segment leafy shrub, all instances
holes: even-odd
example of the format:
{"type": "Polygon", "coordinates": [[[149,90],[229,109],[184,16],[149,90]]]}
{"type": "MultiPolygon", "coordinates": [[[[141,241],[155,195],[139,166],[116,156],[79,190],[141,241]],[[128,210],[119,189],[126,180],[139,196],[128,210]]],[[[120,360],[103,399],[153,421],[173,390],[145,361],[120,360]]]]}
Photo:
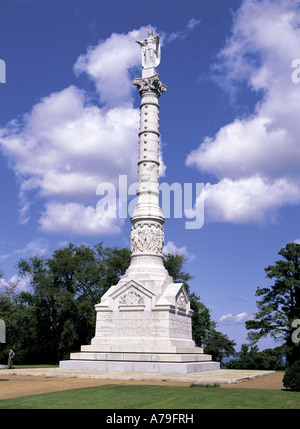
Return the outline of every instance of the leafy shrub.
{"type": "Polygon", "coordinates": [[[251,346],[250,350],[248,344],[242,344],[239,359],[231,361],[225,364],[225,368],[230,369],[249,369],[280,370],[284,369],[284,365],[282,357],[283,353],[283,348],[279,347],[272,349],[266,349],[260,352],[259,351],[257,346],[251,346]]]}
{"type": "Polygon", "coordinates": [[[296,391],[300,391],[300,360],[298,360],[286,369],[283,379],[283,384],[285,388],[291,390],[296,391]]]}

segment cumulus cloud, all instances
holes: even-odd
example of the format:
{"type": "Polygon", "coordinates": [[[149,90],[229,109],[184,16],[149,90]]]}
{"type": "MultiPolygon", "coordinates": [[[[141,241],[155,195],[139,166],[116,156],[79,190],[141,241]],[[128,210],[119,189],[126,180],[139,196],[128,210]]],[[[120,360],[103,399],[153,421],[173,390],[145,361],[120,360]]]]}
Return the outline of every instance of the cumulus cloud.
{"type": "Polygon", "coordinates": [[[35,255],[41,256],[45,255],[48,251],[48,242],[43,238],[39,238],[29,241],[24,248],[18,249],[13,252],[16,254],[21,254],[31,256],[37,256],[35,255]]]}
{"type": "MultiPolygon", "coordinates": [[[[108,182],[118,185],[118,174],[127,174],[128,180],[134,181],[136,173],[136,149],[139,112],[132,107],[117,107],[107,110],[89,104],[84,92],[73,85],[61,91],[51,94],[33,107],[32,111],[23,117],[21,121],[14,120],[4,129],[0,131],[0,140],[3,151],[12,161],[14,170],[20,181],[20,201],[22,205],[21,212],[22,219],[26,222],[29,218],[28,213],[30,206],[27,196],[30,191],[38,191],[43,198],[62,199],[66,202],[74,202],[85,204],[95,199],[96,189],[99,183],[108,182]],[[122,157],[115,155],[122,153],[122,157]]],[[[48,223],[42,222],[43,229],[47,230],[46,226],[53,230],[48,223]]],[[[66,231],[74,229],[70,226],[66,227],[66,231]]]]}
{"type": "Polygon", "coordinates": [[[126,105],[132,101],[133,87],[131,75],[129,70],[141,64],[141,53],[139,48],[135,41],[144,39],[147,35],[148,27],[141,27],[140,29],[132,31],[126,34],[120,34],[114,33],[108,38],[97,45],[89,47],[86,54],[80,55],[75,64],[74,69],[76,74],[85,73],[94,80],[97,89],[101,100],[111,106],[126,105]]]}
{"type": "MultiPolygon", "coordinates": [[[[79,56],[74,65],[74,71],[77,76],[85,75],[94,82],[98,98],[97,102],[88,92],[73,85],[46,96],[33,106],[31,111],[11,121],[4,127],[0,129],[0,148],[8,159],[18,179],[20,208],[20,222],[24,224],[29,223],[32,201],[37,200],[43,202],[45,208],[40,210],[41,216],[39,221],[40,229],[45,232],[71,234],[92,234],[115,233],[120,231],[121,223],[119,219],[106,216],[100,218],[96,208],[97,201],[96,190],[99,184],[109,183],[118,188],[119,175],[127,175],[128,185],[137,181],[137,155],[139,108],[134,107],[134,95],[137,91],[132,82],[132,78],[141,74],[141,47],[134,41],[144,39],[148,33],[148,27],[142,27],[123,34],[114,33],[105,40],[101,40],[97,45],[88,47],[86,52],[79,56]]],[[[198,24],[197,20],[191,19],[184,31],[172,34],[172,40],[185,38],[198,24]]],[[[166,168],[160,152],[160,176],[164,175],[166,168]]]]}
{"type": "Polygon", "coordinates": [[[37,238],[32,240],[26,244],[23,248],[19,248],[15,250],[11,253],[3,255],[0,255],[0,261],[4,260],[14,255],[19,255],[28,257],[37,256],[44,256],[48,251],[48,242],[42,236],[41,238],[37,238]]]}
{"type": "MultiPolygon", "coordinates": [[[[27,243],[24,247],[16,249],[11,253],[0,256],[0,262],[8,258],[16,256],[21,257],[35,257],[33,256],[43,257],[48,251],[48,242],[43,237],[34,239],[27,243]]],[[[29,275],[22,277],[18,275],[13,275],[10,279],[0,278],[0,288],[9,289],[14,289],[17,291],[25,291],[29,288],[31,280],[31,276],[29,275]]]]}
{"type": "Polygon", "coordinates": [[[181,255],[185,257],[187,261],[191,261],[195,259],[195,255],[189,253],[186,247],[187,246],[180,247],[180,248],[175,245],[174,242],[170,241],[168,241],[165,245],[163,251],[164,254],[166,254],[181,255]]]}
{"type": "MultiPolygon", "coordinates": [[[[30,218],[31,197],[33,191],[46,202],[40,221],[40,228],[44,231],[62,233],[93,234],[119,231],[121,221],[105,217],[100,219],[96,211],[96,189],[100,183],[112,183],[117,189],[119,175],[127,174],[128,184],[136,182],[139,109],[134,107],[132,94],[135,89],[129,72],[141,63],[140,47],[133,41],[147,36],[147,29],[143,27],[126,34],[114,34],[94,47],[88,48],[87,53],[80,56],[76,62],[74,68],[77,74],[85,72],[94,81],[102,103],[96,104],[91,101],[87,92],[73,85],[45,97],[32,107],[31,111],[13,120],[0,130],[0,145],[3,152],[7,157],[19,180],[20,218],[21,223],[27,223],[30,218]]],[[[162,161],[162,172],[166,169],[162,161]]]]}
{"type": "Polygon", "coordinates": [[[221,128],[214,137],[206,137],[200,146],[187,155],[186,164],[214,174],[217,179],[217,183],[206,185],[202,196],[205,200],[206,218],[218,221],[245,223],[260,222],[273,219],[277,209],[288,204],[298,204],[300,200],[300,144],[299,140],[300,128],[299,116],[300,102],[300,85],[296,85],[291,78],[293,70],[291,66],[294,59],[299,57],[300,33],[300,12],[295,0],[273,2],[269,0],[258,1],[246,0],[237,13],[230,38],[219,56],[219,61],[214,68],[214,75],[219,84],[233,96],[245,84],[260,95],[260,100],[256,105],[252,114],[245,118],[238,118],[221,128]]]}
{"type": "Polygon", "coordinates": [[[95,106],[91,106],[85,103],[84,93],[73,85],[57,93],[53,93],[34,106],[30,114],[25,116],[27,125],[13,121],[6,128],[1,130],[1,144],[4,151],[13,161],[13,166],[16,173],[26,179],[22,182],[21,190],[25,192],[36,187],[40,188],[44,195],[78,195],[94,192],[98,182],[108,177],[112,178],[115,171],[132,173],[135,168],[133,160],[136,149],[136,127],[138,123],[138,110],[130,108],[116,108],[105,111],[95,106]],[[121,151],[124,151],[122,158],[114,156],[121,151]]]}
{"type": "Polygon", "coordinates": [[[244,224],[253,223],[262,223],[268,221],[276,221],[277,217],[277,210],[285,204],[296,203],[299,201],[299,188],[296,183],[290,182],[284,178],[279,178],[275,180],[259,177],[261,176],[258,175],[247,178],[243,178],[236,180],[226,178],[213,185],[207,184],[197,200],[197,204],[204,200],[205,214],[210,220],[244,224]]]}
{"type": "Polygon", "coordinates": [[[173,32],[169,34],[163,33],[161,34],[164,45],[172,42],[176,40],[184,40],[201,22],[202,21],[194,18],[191,18],[188,23],[185,29],[175,32],[173,32]]]}
{"type": "Polygon", "coordinates": [[[249,315],[245,312],[238,314],[235,316],[232,315],[232,313],[227,314],[222,316],[218,319],[218,323],[223,324],[243,324],[245,321],[250,319],[249,315]]]}
{"type": "MultiPolygon", "coordinates": [[[[89,93],[73,85],[44,97],[32,107],[31,111],[11,121],[0,130],[0,148],[9,160],[19,182],[20,222],[25,224],[29,221],[33,193],[43,199],[45,205],[39,221],[40,229],[45,232],[86,235],[112,233],[120,232],[121,220],[108,215],[100,217],[96,207],[97,203],[96,190],[99,184],[109,183],[118,188],[120,175],[127,175],[128,185],[137,181],[137,164],[139,109],[134,107],[134,96],[136,89],[132,82],[133,74],[139,75],[141,62],[141,49],[134,41],[144,39],[148,32],[148,27],[142,27],[124,34],[113,34],[105,40],[101,40],[96,46],[90,46],[85,53],[79,56],[74,65],[75,75],[84,74],[94,82],[99,99],[99,104],[91,99],[89,93]]],[[[160,151],[160,175],[164,176],[166,168],[160,151]]],[[[191,21],[188,26],[189,33],[197,22],[191,21]]]]}
{"type": "Polygon", "coordinates": [[[19,275],[15,275],[10,278],[10,279],[6,281],[5,279],[0,280],[0,287],[7,288],[13,288],[16,292],[26,291],[29,289],[31,281],[31,276],[29,275],[23,277],[17,276],[19,275]]]}
{"type": "Polygon", "coordinates": [[[73,203],[59,203],[54,201],[46,204],[46,209],[39,220],[41,228],[44,231],[59,233],[64,233],[66,232],[77,235],[91,236],[99,234],[105,235],[108,234],[115,234],[121,231],[120,227],[123,223],[123,219],[115,219],[109,216],[109,211],[105,217],[101,211],[101,217],[96,208],[91,205],[85,206],[81,204],[73,203]]]}

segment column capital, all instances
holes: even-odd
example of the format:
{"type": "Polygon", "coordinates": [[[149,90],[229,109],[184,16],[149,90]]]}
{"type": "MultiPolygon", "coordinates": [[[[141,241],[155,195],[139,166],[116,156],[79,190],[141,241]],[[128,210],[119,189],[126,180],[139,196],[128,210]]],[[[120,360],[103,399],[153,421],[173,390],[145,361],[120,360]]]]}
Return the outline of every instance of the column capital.
{"type": "Polygon", "coordinates": [[[166,92],[167,87],[159,80],[159,75],[154,75],[156,76],[145,78],[136,78],[133,80],[133,84],[138,87],[139,92],[141,96],[145,93],[149,92],[156,93],[159,97],[162,93],[166,92]]]}

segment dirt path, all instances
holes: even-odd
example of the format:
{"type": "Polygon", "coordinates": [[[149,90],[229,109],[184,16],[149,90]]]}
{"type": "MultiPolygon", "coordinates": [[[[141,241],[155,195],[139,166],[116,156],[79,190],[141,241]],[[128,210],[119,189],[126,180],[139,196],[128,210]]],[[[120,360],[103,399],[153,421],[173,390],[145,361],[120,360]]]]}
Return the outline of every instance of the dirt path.
{"type": "Polygon", "coordinates": [[[237,388],[243,388],[266,389],[285,389],[283,385],[282,381],[284,374],[284,372],[276,372],[267,376],[253,379],[245,381],[239,383],[225,384],[221,384],[222,387],[237,388]]]}
{"type": "MultiPolygon", "coordinates": [[[[0,400],[2,399],[25,396],[44,393],[67,390],[72,389],[105,385],[110,384],[136,385],[139,384],[147,385],[182,386],[189,386],[190,382],[177,382],[155,381],[121,380],[90,379],[76,378],[34,376],[8,375],[0,373],[0,400]]],[[[263,377],[234,384],[221,384],[222,387],[237,388],[279,389],[284,389],[282,382],[283,372],[279,372],[263,377]]]]}
{"type": "Polygon", "coordinates": [[[148,385],[165,385],[188,386],[191,384],[187,382],[175,382],[153,381],[123,380],[107,379],[77,378],[33,376],[3,375],[3,377],[0,372],[0,400],[2,399],[25,396],[44,393],[67,390],[79,388],[98,386],[112,384],[128,384],[135,385],[139,384],[148,385]]]}

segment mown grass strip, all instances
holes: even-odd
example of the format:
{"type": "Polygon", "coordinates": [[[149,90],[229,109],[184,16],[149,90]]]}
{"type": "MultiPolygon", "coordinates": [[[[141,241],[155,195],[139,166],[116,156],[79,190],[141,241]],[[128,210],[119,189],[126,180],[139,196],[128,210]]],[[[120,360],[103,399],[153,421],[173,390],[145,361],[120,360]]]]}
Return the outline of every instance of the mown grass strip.
{"type": "Polygon", "coordinates": [[[280,390],[228,388],[224,387],[218,388],[196,387],[198,388],[172,386],[118,385],[101,386],[70,390],[30,396],[0,400],[0,409],[163,409],[278,409],[300,409],[300,392],[293,392],[280,390]]]}

